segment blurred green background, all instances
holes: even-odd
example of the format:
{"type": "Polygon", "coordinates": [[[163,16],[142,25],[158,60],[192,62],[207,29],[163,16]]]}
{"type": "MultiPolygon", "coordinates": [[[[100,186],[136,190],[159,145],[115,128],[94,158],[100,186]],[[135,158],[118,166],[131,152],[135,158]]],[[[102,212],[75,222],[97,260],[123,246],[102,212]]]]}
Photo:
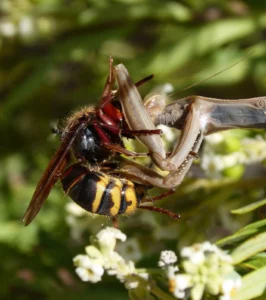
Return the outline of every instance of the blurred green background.
{"type": "MultiPolygon", "coordinates": [[[[51,129],[59,119],[65,118],[72,110],[98,101],[108,73],[108,57],[111,52],[116,64],[121,62],[125,64],[135,81],[153,73],[156,77],[139,89],[143,96],[159,84],[171,83],[177,93],[186,87],[226,68],[243,58],[239,64],[217,76],[185,92],[180,92],[177,97],[194,94],[220,98],[246,98],[266,95],[266,0],[233,1],[195,0],[174,1],[144,0],[0,0],[0,9],[0,213],[0,255],[1,259],[0,284],[0,299],[51,299],[61,297],[68,299],[128,299],[123,286],[108,278],[102,283],[95,285],[83,283],[75,276],[72,258],[77,254],[83,252],[91,233],[95,233],[104,225],[112,225],[107,218],[86,216],[79,212],[73,213],[71,206],[65,207],[71,201],[56,187],[38,216],[31,225],[25,228],[22,222],[22,218],[40,176],[58,145],[57,138],[52,136],[51,129]]],[[[230,209],[262,199],[265,195],[265,184],[266,174],[263,164],[265,148],[257,149],[258,143],[265,140],[265,133],[261,131],[235,131],[227,135],[214,151],[222,156],[244,150],[259,151],[262,163],[251,159],[252,166],[239,162],[236,167],[227,167],[213,176],[211,172],[203,171],[198,163],[191,174],[194,178],[186,180],[174,195],[161,202],[162,206],[182,214],[183,220],[176,222],[166,217],[139,210],[134,216],[121,218],[120,226],[132,242],[134,253],[128,249],[127,255],[139,253],[139,266],[154,266],[160,250],[177,248],[185,244],[208,239],[213,241],[234,231],[253,219],[259,219],[258,213],[248,217],[230,216],[230,209]],[[243,139],[248,139],[248,144],[239,143],[243,139]],[[147,235],[150,240],[147,246],[147,235]]]]}

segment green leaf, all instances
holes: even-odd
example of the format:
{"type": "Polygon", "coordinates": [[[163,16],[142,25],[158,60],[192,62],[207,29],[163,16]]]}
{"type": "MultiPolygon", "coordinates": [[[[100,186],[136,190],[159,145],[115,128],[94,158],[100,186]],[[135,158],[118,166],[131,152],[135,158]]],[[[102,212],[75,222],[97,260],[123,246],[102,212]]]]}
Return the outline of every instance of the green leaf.
{"type": "Polygon", "coordinates": [[[252,272],[242,277],[242,287],[235,295],[231,297],[231,300],[244,300],[253,299],[258,296],[262,295],[266,287],[266,266],[262,268],[252,272]]]}
{"type": "Polygon", "coordinates": [[[266,220],[261,220],[256,222],[255,222],[248,225],[244,227],[240,230],[238,231],[241,232],[247,230],[254,229],[259,230],[263,230],[264,228],[265,226],[266,228],[266,220]]]}
{"type": "Polygon", "coordinates": [[[266,199],[256,202],[253,203],[240,208],[239,209],[231,210],[231,213],[236,214],[244,214],[252,211],[266,204],[266,199]]]}
{"type": "Polygon", "coordinates": [[[230,236],[224,238],[216,242],[216,243],[219,247],[234,243],[244,239],[260,231],[265,230],[266,224],[266,220],[260,220],[262,221],[255,222],[246,226],[238,231],[234,234],[230,236]]]}
{"type": "Polygon", "coordinates": [[[236,248],[231,254],[231,255],[233,259],[233,263],[236,264],[241,262],[256,254],[265,250],[266,248],[266,232],[263,232],[249,239],[236,248]]]}
{"type": "Polygon", "coordinates": [[[71,55],[73,49],[78,48],[85,51],[98,49],[100,45],[110,37],[110,35],[114,36],[118,38],[126,34],[127,30],[123,27],[118,29],[111,29],[97,34],[97,35],[89,33],[76,35],[72,37],[56,43],[48,55],[35,61],[34,67],[30,75],[24,79],[24,81],[9,93],[8,97],[6,98],[5,105],[1,106],[2,113],[2,117],[8,116],[16,111],[21,106],[26,104],[31,98],[37,91],[44,81],[46,80],[49,73],[57,63],[67,60],[71,55]]]}
{"type": "Polygon", "coordinates": [[[262,253],[258,253],[260,254],[256,255],[249,260],[243,263],[244,266],[255,270],[256,269],[262,268],[262,267],[266,266],[266,253],[264,252],[262,253]]]}
{"type": "Polygon", "coordinates": [[[257,230],[250,230],[243,232],[234,234],[234,235],[229,236],[222,239],[216,242],[216,244],[220,247],[230,244],[232,244],[240,241],[245,239],[251,235],[257,233],[257,230]]]}
{"type": "Polygon", "coordinates": [[[17,221],[1,222],[0,227],[1,225],[0,238],[0,242],[8,245],[11,247],[18,249],[23,252],[27,252],[33,249],[31,248],[36,244],[38,240],[38,236],[37,227],[33,225],[26,228],[23,224],[22,219],[21,221],[17,221]]]}
{"type": "MultiPolygon", "coordinates": [[[[169,74],[180,68],[193,58],[201,56],[212,51],[225,44],[238,39],[246,37],[258,30],[258,24],[254,23],[253,16],[248,18],[228,19],[222,21],[212,22],[193,32],[182,40],[178,40],[177,43],[170,48],[163,52],[159,52],[154,59],[146,69],[148,73],[154,73],[159,77],[169,74]],[[165,62],[167,62],[167,66],[166,68],[165,62]]],[[[264,15],[262,15],[257,18],[258,23],[260,23],[262,27],[266,27],[266,19],[264,15]]]]}

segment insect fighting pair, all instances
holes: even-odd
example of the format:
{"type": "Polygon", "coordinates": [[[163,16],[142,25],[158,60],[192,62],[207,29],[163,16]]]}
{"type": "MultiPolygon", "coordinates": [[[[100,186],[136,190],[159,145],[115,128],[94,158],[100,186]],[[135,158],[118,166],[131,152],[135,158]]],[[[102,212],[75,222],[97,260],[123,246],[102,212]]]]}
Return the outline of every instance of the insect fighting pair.
{"type": "Polygon", "coordinates": [[[166,106],[163,95],[154,95],[143,103],[137,87],[149,78],[134,84],[125,67],[121,64],[114,67],[110,58],[110,70],[99,106],[95,108],[90,106],[75,113],[68,119],[64,128],[60,133],[61,144],[49,163],[37,186],[24,217],[25,226],[29,224],[38,213],[56,182],[60,179],[64,190],[75,202],[87,211],[111,217],[117,227],[117,215],[122,214],[132,214],[137,208],[141,208],[164,213],[174,218],[179,218],[179,215],[162,208],[142,204],[162,198],[164,194],[153,199],[147,198],[147,189],[154,187],[160,187],[172,191],[180,184],[188,171],[205,135],[232,128],[266,128],[265,112],[266,108],[266,97],[235,100],[224,100],[193,96],[178,100],[166,106]],[[155,127],[161,124],[181,130],[180,139],[169,156],[165,152],[160,134],[162,132],[155,127]],[[164,171],[169,171],[168,175],[163,176],[151,169],[124,157],[120,154],[130,157],[150,156],[154,164],[164,171]],[[121,136],[137,139],[147,147],[148,153],[137,153],[130,151],[124,147],[121,136]],[[116,80],[118,87],[118,93],[113,88],[116,80]],[[75,163],[68,166],[74,159],[75,163]]]}

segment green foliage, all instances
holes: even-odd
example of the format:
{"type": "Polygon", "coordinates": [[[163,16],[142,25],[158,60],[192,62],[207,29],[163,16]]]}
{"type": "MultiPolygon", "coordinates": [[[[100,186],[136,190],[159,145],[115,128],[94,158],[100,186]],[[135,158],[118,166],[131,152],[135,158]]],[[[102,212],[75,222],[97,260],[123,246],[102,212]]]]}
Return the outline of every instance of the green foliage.
{"type": "Polygon", "coordinates": [[[243,277],[243,287],[241,291],[231,298],[234,300],[242,300],[253,299],[257,297],[262,295],[265,289],[265,287],[266,265],[264,267],[252,272],[247,275],[243,277]]]}
{"type": "MultiPolygon", "coordinates": [[[[2,258],[0,298],[28,299],[57,297],[87,299],[127,299],[127,294],[122,286],[109,279],[95,286],[81,283],[74,273],[72,258],[87,245],[90,234],[98,231],[103,226],[111,223],[105,218],[71,213],[66,208],[67,199],[58,187],[54,189],[37,218],[29,227],[24,228],[21,220],[37,183],[52,154],[58,145],[58,141],[51,138],[50,124],[67,116],[72,110],[88,104],[96,104],[101,94],[108,71],[108,54],[112,54],[116,64],[123,61],[136,81],[154,72],[155,78],[140,88],[142,95],[147,94],[152,88],[165,83],[172,83],[179,98],[191,94],[221,98],[245,98],[266,95],[266,84],[265,1],[205,1],[113,0],[109,1],[83,0],[72,1],[54,0],[0,0],[0,137],[0,253],[2,258]],[[183,93],[178,91],[226,68],[243,58],[243,61],[221,74],[183,93]]],[[[124,232],[138,240],[142,263],[152,266],[162,249],[177,248],[207,239],[213,241],[223,238],[218,244],[233,251],[236,261],[241,261],[246,288],[258,281],[257,291],[242,292],[257,298],[264,285],[256,279],[265,276],[266,258],[258,255],[265,247],[265,221],[259,221],[259,214],[264,217],[263,209],[257,202],[265,198],[264,140],[266,133],[255,131],[233,131],[228,135],[225,131],[221,144],[206,142],[201,161],[192,168],[191,175],[177,190],[175,194],[162,201],[159,205],[183,214],[181,221],[174,221],[163,216],[141,211],[128,218],[122,216],[120,225],[124,232]],[[222,165],[218,168],[216,163],[227,159],[229,155],[242,156],[245,160],[233,160],[235,166],[222,165]],[[240,207],[249,214],[243,215],[240,210],[230,213],[240,207]]],[[[159,190],[155,189],[152,193],[157,194],[159,190]]]]}

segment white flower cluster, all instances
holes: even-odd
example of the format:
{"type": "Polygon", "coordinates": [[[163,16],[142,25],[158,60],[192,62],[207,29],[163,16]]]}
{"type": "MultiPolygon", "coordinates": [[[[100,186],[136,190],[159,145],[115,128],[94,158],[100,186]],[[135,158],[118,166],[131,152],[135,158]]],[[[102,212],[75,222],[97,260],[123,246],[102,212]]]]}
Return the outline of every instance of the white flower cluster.
{"type": "Polygon", "coordinates": [[[266,154],[264,150],[266,145],[266,142],[259,136],[255,138],[251,138],[239,136],[238,137],[234,130],[229,132],[216,133],[205,138],[205,144],[203,153],[201,157],[201,167],[207,172],[209,176],[219,177],[221,171],[228,168],[233,167],[237,165],[242,165],[261,162],[266,159],[266,154]],[[217,154],[218,150],[221,153],[217,154]],[[222,154],[221,151],[226,151],[222,154]]]}
{"type": "Polygon", "coordinates": [[[182,249],[181,254],[182,259],[181,263],[184,273],[178,273],[178,269],[174,264],[176,260],[174,259],[175,255],[172,251],[163,251],[158,265],[164,269],[169,280],[169,289],[176,298],[182,299],[187,298],[189,294],[192,300],[199,300],[203,298],[204,291],[205,292],[212,295],[219,295],[219,300],[229,300],[234,293],[241,287],[241,278],[239,274],[235,272],[230,256],[226,254],[216,246],[204,241],[204,243],[195,245],[191,247],[186,247],[182,249]]]}
{"type": "Polygon", "coordinates": [[[117,240],[124,242],[126,239],[126,235],[116,228],[107,227],[99,232],[96,236],[93,242],[94,245],[90,245],[85,248],[86,254],[84,255],[77,255],[73,260],[76,267],[76,272],[83,281],[89,281],[95,283],[100,281],[105,271],[109,275],[115,276],[120,282],[124,283],[127,289],[135,289],[148,278],[148,274],[142,270],[136,269],[134,263],[131,261],[127,261],[115,251],[117,240]]]}

